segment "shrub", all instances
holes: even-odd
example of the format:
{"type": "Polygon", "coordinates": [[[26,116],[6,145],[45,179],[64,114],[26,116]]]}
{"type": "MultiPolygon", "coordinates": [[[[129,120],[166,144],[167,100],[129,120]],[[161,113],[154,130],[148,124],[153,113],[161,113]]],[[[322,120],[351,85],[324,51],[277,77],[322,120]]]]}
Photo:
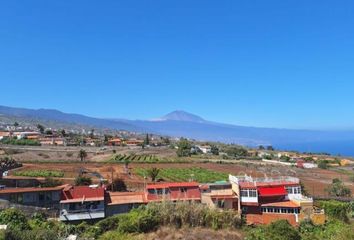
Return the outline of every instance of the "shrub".
{"type": "Polygon", "coordinates": [[[50,177],[47,177],[41,185],[43,187],[54,187],[62,185],[62,181],[58,180],[59,179],[54,179],[50,177]]]}
{"type": "Polygon", "coordinates": [[[108,188],[112,191],[123,191],[121,192],[127,191],[127,187],[123,179],[119,178],[115,178],[108,188]]]}
{"type": "Polygon", "coordinates": [[[151,211],[147,208],[141,207],[137,209],[133,209],[130,213],[122,215],[119,221],[118,230],[119,232],[126,233],[145,233],[154,230],[158,227],[158,218],[157,214],[152,211],[151,211]]]}
{"type": "Polygon", "coordinates": [[[98,228],[101,235],[102,234],[105,232],[109,231],[116,230],[118,226],[120,218],[120,215],[115,215],[102,220],[95,224],[98,228]]]}
{"type": "Polygon", "coordinates": [[[24,230],[29,229],[29,226],[26,217],[20,210],[14,208],[10,208],[0,212],[0,224],[7,224],[10,229],[17,230],[24,230]]]}
{"type": "Polygon", "coordinates": [[[319,162],[318,160],[318,167],[322,169],[328,169],[328,161],[324,160],[320,160],[319,162]]]}
{"type": "Polygon", "coordinates": [[[330,196],[341,197],[350,197],[351,195],[351,189],[345,186],[342,182],[342,181],[337,178],[336,178],[332,180],[332,183],[326,190],[330,196]]]}
{"type": "Polygon", "coordinates": [[[273,222],[270,224],[271,225],[258,227],[248,232],[246,239],[249,240],[298,240],[302,239],[300,233],[285,220],[278,220],[280,221],[273,222]]]}
{"type": "Polygon", "coordinates": [[[89,177],[84,176],[80,175],[78,177],[77,176],[75,180],[75,184],[76,186],[80,186],[91,185],[92,183],[92,179],[89,177]]]}
{"type": "Polygon", "coordinates": [[[319,203],[322,209],[323,208],[327,216],[346,222],[350,219],[348,217],[348,213],[350,213],[351,209],[351,204],[349,203],[345,203],[333,200],[329,200],[331,201],[320,201],[319,203]]]}

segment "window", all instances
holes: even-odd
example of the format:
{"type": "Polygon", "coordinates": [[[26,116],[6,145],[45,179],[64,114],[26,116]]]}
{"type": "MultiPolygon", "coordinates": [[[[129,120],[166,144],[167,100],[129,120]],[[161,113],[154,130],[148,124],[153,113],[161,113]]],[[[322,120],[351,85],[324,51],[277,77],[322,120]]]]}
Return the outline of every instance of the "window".
{"type": "Polygon", "coordinates": [[[180,188],[180,190],[182,193],[186,193],[187,192],[187,188],[183,187],[184,188],[180,188]]]}
{"type": "Polygon", "coordinates": [[[248,194],[248,190],[241,190],[241,197],[248,197],[249,195],[248,194]]]}
{"type": "Polygon", "coordinates": [[[257,197],[257,191],[252,189],[250,189],[249,192],[249,197],[257,197]]]}
{"type": "Polygon", "coordinates": [[[287,210],[285,208],[281,208],[281,213],[287,213],[287,210]]]}
{"type": "Polygon", "coordinates": [[[224,208],[225,204],[226,203],[222,200],[218,200],[217,203],[218,208],[224,208]]]}
{"type": "Polygon", "coordinates": [[[45,199],[44,193],[42,192],[40,192],[39,195],[39,201],[44,201],[45,199]]]}
{"type": "Polygon", "coordinates": [[[286,189],[288,193],[289,194],[293,194],[293,188],[291,187],[286,187],[286,189]]]}

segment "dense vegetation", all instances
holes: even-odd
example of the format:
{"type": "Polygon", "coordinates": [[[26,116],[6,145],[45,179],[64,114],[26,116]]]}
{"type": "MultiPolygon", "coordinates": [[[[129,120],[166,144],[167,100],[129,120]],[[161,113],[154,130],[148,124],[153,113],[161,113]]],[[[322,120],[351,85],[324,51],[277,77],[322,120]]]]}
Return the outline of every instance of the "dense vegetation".
{"type": "MultiPolygon", "coordinates": [[[[193,167],[191,168],[168,168],[160,169],[160,170],[157,177],[155,178],[161,178],[165,180],[174,181],[188,181],[193,180],[201,183],[205,183],[219,181],[227,180],[228,178],[228,174],[213,171],[198,167],[193,167]]],[[[135,173],[143,177],[147,177],[150,176],[149,173],[149,169],[141,168],[137,168],[136,170],[135,168],[135,173]]]]}
{"type": "Polygon", "coordinates": [[[38,141],[29,139],[24,139],[8,138],[3,138],[0,142],[4,144],[15,145],[24,145],[35,146],[39,146],[41,145],[38,141]]]}
{"type": "Polygon", "coordinates": [[[103,240],[114,239],[134,239],[136,234],[149,232],[166,225],[178,228],[185,227],[205,227],[215,229],[236,229],[241,228],[242,224],[241,220],[234,211],[226,211],[222,212],[214,209],[209,209],[207,206],[195,203],[180,202],[176,204],[169,202],[158,204],[151,204],[137,208],[126,214],[117,215],[100,221],[95,224],[91,225],[84,222],[78,225],[71,225],[45,219],[42,215],[36,214],[30,218],[26,218],[24,214],[16,209],[6,209],[0,213],[0,224],[7,223],[9,228],[6,232],[2,232],[3,239],[14,240],[47,240],[64,239],[70,234],[76,234],[80,236],[80,239],[99,239],[103,240]]]}
{"type": "Polygon", "coordinates": [[[15,171],[14,170],[13,175],[18,176],[35,177],[64,177],[64,173],[60,171],[50,170],[25,170],[21,171],[15,171]]]}
{"type": "Polygon", "coordinates": [[[310,221],[301,222],[298,228],[292,227],[287,221],[283,220],[278,221],[266,226],[247,227],[243,225],[242,219],[238,217],[237,212],[231,210],[227,211],[221,211],[217,209],[211,209],[204,205],[196,203],[181,202],[175,203],[169,202],[157,203],[153,203],[134,209],[129,213],[117,215],[107,218],[98,222],[89,224],[85,222],[76,225],[66,224],[53,220],[47,220],[43,214],[36,213],[32,217],[28,218],[20,211],[16,209],[7,209],[0,212],[0,224],[7,224],[9,228],[5,231],[0,231],[0,240],[63,240],[70,234],[75,234],[79,236],[79,239],[86,239],[113,240],[120,239],[125,240],[130,239],[135,240],[146,239],[142,234],[157,230],[163,226],[169,226],[172,230],[182,228],[182,229],[199,227],[220,230],[241,231],[245,233],[247,240],[345,240],[354,239],[353,223],[349,224],[338,219],[344,212],[338,202],[327,202],[333,209],[326,207],[327,211],[332,211],[326,224],[321,226],[316,226],[310,221]]]}

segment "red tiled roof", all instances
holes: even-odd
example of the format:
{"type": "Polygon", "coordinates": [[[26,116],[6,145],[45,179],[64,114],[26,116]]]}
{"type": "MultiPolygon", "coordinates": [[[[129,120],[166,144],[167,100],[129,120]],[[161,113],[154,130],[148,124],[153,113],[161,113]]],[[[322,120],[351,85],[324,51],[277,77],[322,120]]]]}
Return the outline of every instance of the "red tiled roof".
{"type": "Polygon", "coordinates": [[[291,201],[284,201],[280,202],[275,202],[271,203],[261,204],[261,207],[284,207],[295,208],[300,207],[299,205],[291,201]]]}
{"type": "Polygon", "coordinates": [[[272,196],[276,196],[287,195],[287,192],[284,186],[279,186],[281,187],[262,187],[258,188],[259,196],[263,197],[272,196]]]}
{"type": "Polygon", "coordinates": [[[153,189],[170,188],[188,187],[199,187],[199,184],[196,182],[175,182],[171,183],[164,183],[152,184],[148,184],[146,187],[146,189],[153,189]]]}
{"type": "Polygon", "coordinates": [[[100,187],[94,188],[96,187],[82,186],[74,186],[76,187],[72,187],[69,189],[65,189],[64,192],[64,198],[63,200],[73,199],[92,198],[100,198],[104,197],[104,188],[100,187]]]}

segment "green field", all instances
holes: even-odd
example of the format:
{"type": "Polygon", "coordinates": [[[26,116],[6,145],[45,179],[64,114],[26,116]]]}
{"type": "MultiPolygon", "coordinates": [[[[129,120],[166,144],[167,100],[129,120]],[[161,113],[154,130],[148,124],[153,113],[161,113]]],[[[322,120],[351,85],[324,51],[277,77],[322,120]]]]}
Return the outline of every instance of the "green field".
{"type": "Polygon", "coordinates": [[[181,162],[185,162],[187,161],[183,159],[167,158],[162,158],[155,155],[147,154],[138,154],[140,155],[134,154],[115,154],[106,162],[109,163],[123,163],[127,162],[144,163],[162,163],[181,162]]]}
{"type": "Polygon", "coordinates": [[[64,177],[64,173],[60,171],[46,170],[27,170],[22,171],[15,171],[12,173],[14,176],[18,176],[35,177],[64,177]]]}
{"type": "MultiPolygon", "coordinates": [[[[160,169],[160,171],[158,177],[168,181],[188,181],[192,180],[196,181],[200,183],[207,183],[211,182],[227,180],[228,178],[228,174],[213,171],[198,167],[195,167],[191,168],[180,168],[182,169],[176,168],[168,168],[160,169]]],[[[145,176],[148,177],[147,170],[149,169],[145,168],[137,168],[135,171],[136,174],[143,177],[145,176]]]]}

